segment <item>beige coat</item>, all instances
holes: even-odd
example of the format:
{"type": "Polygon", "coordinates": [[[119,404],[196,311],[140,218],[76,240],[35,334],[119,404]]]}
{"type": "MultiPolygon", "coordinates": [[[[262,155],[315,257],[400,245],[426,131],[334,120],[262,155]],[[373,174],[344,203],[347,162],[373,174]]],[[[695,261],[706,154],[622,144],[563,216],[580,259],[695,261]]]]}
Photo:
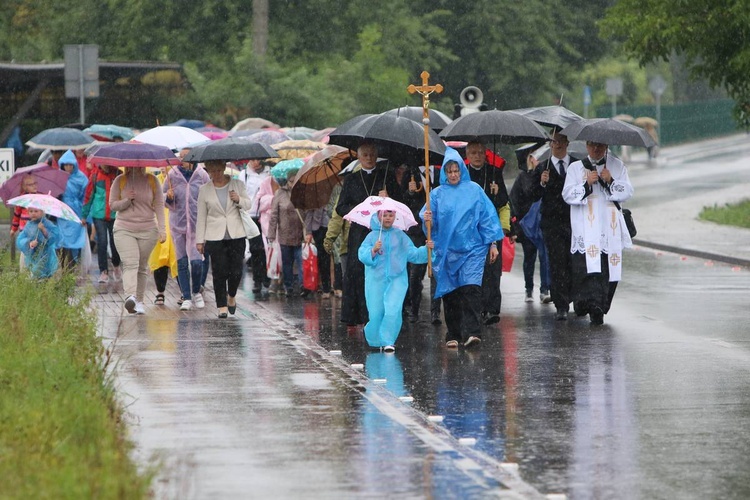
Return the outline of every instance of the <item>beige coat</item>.
{"type": "Polygon", "coordinates": [[[208,182],[200,188],[198,198],[198,211],[196,227],[196,244],[202,244],[208,241],[221,241],[228,232],[230,239],[246,238],[245,232],[239,210],[240,208],[248,210],[251,206],[251,201],[246,192],[244,184],[236,179],[230,179],[228,191],[236,191],[240,197],[239,203],[233,203],[228,195],[226,206],[221,207],[213,182],[208,182]]]}

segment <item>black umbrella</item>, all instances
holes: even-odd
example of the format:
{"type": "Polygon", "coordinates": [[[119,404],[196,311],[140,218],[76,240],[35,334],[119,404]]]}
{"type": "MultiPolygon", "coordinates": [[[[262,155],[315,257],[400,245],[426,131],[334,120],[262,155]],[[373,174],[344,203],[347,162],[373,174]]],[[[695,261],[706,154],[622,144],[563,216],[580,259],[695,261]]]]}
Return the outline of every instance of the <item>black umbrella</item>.
{"type": "MultiPolygon", "coordinates": [[[[346,147],[355,151],[364,142],[372,142],[378,146],[378,156],[388,159],[395,163],[403,162],[412,165],[421,165],[424,161],[424,127],[411,119],[385,113],[361,115],[353,118],[341,125],[329,134],[329,143],[346,147]]],[[[429,130],[429,159],[431,164],[438,164],[442,162],[445,149],[444,143],[434,131],[429,130]]]]}
{"type": "Polygon", "coordinates": [[[440,137],[447,140],[466,141],[478,140],[484,142],[503,143],[512,144],[526,142],[541,142],[549,139],[547,133],[537,124],[532,120],[515,112],[507,111],[492,110],[473,113],[463,116],[453,121],[440,133],[440,137]]]}
{"type": "MultiPolygon", "coordinates": [[[[520,147],[515,150],[516,157],[518,161],[520,170],[526,170],[526,158],[531,153],[540,163],[545,161],[551,157],[549,144],[534,143],[520,147]]],[[[566,152],[575,160],[585,158],[588,154],[585,141],[571,141],[566,152]]]]}
{"type": "Polygon", "coordinates": [[[243,138],[230,137],[194,147],[184,158],[184,161],[198,163],[213,160],[233,161],[274,158],[279,157],[274,149],[263,143],[249,141],[243,138]]]}
{"type": "MultiPolygon", "coordinates": [[[[389,114],[404,117],[423,125],[423,108],[416,106],[405,106],[387,111],[383,114],[389,114]]],[[[443,113],[439,111],[429,108],[429,127],[438,132],[439,132],[452,122],[452,119],[443,113]]]]}
{"type": "Polygon", "coordinates": [[[60,150],[77,149],[84,149],[89,145],[95,142],[94,138],[80,130],[72,128],[61,127],[44,130],[25,143],[29,146],[38,149],[60,150]]]}
{"type": "Polygon", "coordinates": [[[556,105],[552,106],[537,107],[517,109],[512,111],[527,117],[533,120],[541,125],[550,127],[563,128],[572,123],[583,119],[582,117],[562,106],[556,105]]]}
{"type": "Polygon", "coordinates": [[[595,119],[586,119],[575,122],[569,125],[559,132],[570,140],[575,140],[590,141],[603,144],[612,145],[627,145],[645,147],[650,147],[656,144],[654,140],[645,130],[622,121],[609,118],[599,118],[595,119]]]}

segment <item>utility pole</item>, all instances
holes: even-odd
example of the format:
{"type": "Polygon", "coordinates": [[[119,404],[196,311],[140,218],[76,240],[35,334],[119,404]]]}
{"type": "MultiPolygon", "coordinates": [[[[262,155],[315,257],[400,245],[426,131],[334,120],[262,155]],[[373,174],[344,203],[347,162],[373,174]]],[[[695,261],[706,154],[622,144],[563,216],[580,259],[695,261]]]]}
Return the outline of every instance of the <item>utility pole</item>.
{"type": "Polygon", "coordinates": [[[265,58],[268,48],[268,41],[269,37],[268,33],[269,15],[269,0],[253,0],[253,18],[252,25],[253,47],[253,52],[260,61],[265,58]]]}

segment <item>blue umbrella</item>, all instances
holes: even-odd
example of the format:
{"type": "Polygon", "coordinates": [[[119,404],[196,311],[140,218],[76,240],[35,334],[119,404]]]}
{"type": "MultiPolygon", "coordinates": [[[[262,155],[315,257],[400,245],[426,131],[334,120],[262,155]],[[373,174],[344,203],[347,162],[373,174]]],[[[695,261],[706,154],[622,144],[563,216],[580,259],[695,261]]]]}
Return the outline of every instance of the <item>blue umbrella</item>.
{"type": "Polygon", "coordinates": [[[101,124],[95,124],[83,130],[84,132],[89,134],[100,140],[114,140],[115,137],[119,137],[124,141],[132,140],[135,135],[132,129],[126,127],[109,124],[105,125],[101,124]]]}
{"type": "Polygon", "coordinates": [[[95,141],[89,134],[77,129],[60,127],[44,130],[25,143],[29,146],[38,149],[60,150],[77,149],[84,149],[95,141]]]}
{"type": "Polygon", "coordinates": [[[206,125],[204,121],[193,119],[180,119],[175,122],[168,124],[170,126],[180,126],[195,129],[202,127],[206,125]]]}
{"type": "Polygon", "coordinates": [[[291,175],[295,174],[301,169],[305,162],[301,159],[297,158],[295,159],[287,160],[283,160],[276,164],[271,170],[271,175],[278,180],[287,178],[291,175]]]}

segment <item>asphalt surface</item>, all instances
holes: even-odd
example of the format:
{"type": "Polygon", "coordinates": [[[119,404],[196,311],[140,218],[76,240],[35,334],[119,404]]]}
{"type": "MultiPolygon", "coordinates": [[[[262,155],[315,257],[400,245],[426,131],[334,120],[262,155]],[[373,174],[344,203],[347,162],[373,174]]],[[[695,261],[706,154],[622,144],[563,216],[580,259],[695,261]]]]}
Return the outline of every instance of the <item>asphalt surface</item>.
{"type": "Polygon", "coordinates": [[[542,304],[524,305],[520,265],[503,278],[503,318],[478,350],[455,353],[442,350],[443,327],[434,328],[426,321],[404,327],[394,356],[366,350],[361,334],[350,335],[338,322],[339,299],[256,298],[249,290],[252,280],[245,280],[236,318],[218,320],[209,289],[206,310],[181,312],[176,307],[177,287],[170,281],[166,306],[152,306],[153,288],[148,289],[146,316],[123,315],[121,283],[97,284],[90,275],[105,345],[115,353],[117,382],[139,463],[161,465],[153,487],[156,498],[335,498],[370,497],[426,498],[554,498],[557,493],[573,498],[745,498],[750,487],[743,479],[749,466],[746,440],[732,438],[750,433],[750,405],[745,396],[749,364],[744,326],[750,259],[750,230],[722,227],[695,219],[701,207],[740,201],[750,192],[750,140],[744,134],[711,141],[663,149],[655,164],[636,153],[628,164],[636,195],[630,203],[638,228],[637,247],[626,253],[626,270],[613,311],[601,332],[593,332],[582,319],[556,325],[542,304]],[[692,303],[704,305],[717,315],[689,316],[692,303]]]}

